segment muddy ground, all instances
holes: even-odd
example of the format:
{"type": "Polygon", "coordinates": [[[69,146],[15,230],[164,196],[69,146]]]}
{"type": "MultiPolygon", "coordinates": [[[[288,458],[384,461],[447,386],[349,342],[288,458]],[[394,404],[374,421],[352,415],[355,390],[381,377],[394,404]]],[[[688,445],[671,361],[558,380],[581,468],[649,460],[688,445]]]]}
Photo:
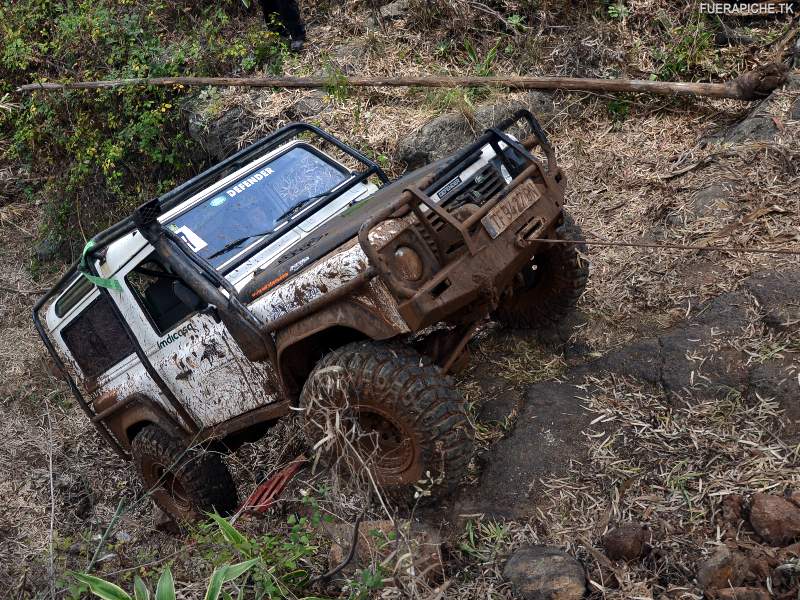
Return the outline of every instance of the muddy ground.
{"type": "MultiPolygon", "coordinates": [[[[443,534],[445,598],[512,597],[511,587],[501,574],[503,562],[516,547],[533,542],[558,546],[578,558],[587,570],[592,598],[700,598],[703,592],[696,578],[698,566],[724,543],[760,546],[761,540],[745,524],[731,533],[721,521],[721,500],[730,494],[781,493],[800,487],[800,407],[800,261],[798,257],[718,251],[702,252],[591,246],[591,281],[576,316],[554,336],[487,325],[470,345],[471,364],[455,378],[468,404],[478,446],[469,475],[455,495],[420,511],[415,516],[443,534]],[[644,523],[653,534],[648,558],[610,566],[600,556],[601,536],[617,523],[644,523]]],[[[800,93],[795,82],[756,106],[726,101],[632,99],[626,120],[609,111],[606,97],[556,94],[546,123],[569,181],[567,207],[590,239],[763,247],[800,248],[800,93]]],[[[186,539],[155,530],[149,503],[134,503],[143,492],[132,470],[103,445],[64,388],[42,371],[42,350],[28,318],[33,301],[56,275],[33,271],[38,206],[16,202],[0,208],[0,359],[3,363],[0,480],[0,581],[7,598],[41,597],[65,587],[67,569],[83,569],[121,499],[130,505],[100,556],[100,572],[120,580],[169,560],[187,596],[197,596],[210,569],[186,539]]],[[[376,128],[393,111],[402,120],[414,111],[409,105],[377,107],[354,126],[351,100],[329,104],[313,117],[348,140],[348,130],[390,153],[436,111],[423,111],[387,131],[376,128]]],[[[290,460],[301,447],[294,422],[286,421],[266,439],[229,457],[242,495],[274,467],[290,460]]],[[[319,97],[286,92],[267,103],[261,94],[216,98],[214,120],[226,105],[261,118],[319,97]]],[[[349,522],[358,514],[358,502],[327,498],[329,511],[349,522]]],[[[309,480],[300,477],[276,514],[292,511],[309,480]]],[[[430,586],[418,593],[390,585],[385,596],[428,595],[430,586]]],[[[243,127],[235,146],[260,134],[257,128],[243,127]]],[[[246,526],[268,532],[275,522],[267,519],[246,526]]],[[[490,102],[519,101],[520,95],[496,94],[490,102]]],[[[334,32],[319,29],[320,45],[334,32]]]]}

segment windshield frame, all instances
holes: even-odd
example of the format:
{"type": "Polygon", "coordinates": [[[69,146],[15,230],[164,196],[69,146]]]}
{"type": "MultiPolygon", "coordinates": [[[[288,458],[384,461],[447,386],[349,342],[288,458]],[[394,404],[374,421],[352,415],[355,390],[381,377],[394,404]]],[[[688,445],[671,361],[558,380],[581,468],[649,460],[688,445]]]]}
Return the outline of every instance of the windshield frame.
{"type": "Polygon", "coordinates": [[[159,220],[165,226],[179,218],[233,183],[248,176],[295,149],[301,147],[346,176],[342,181],[326,192],[318,199],[302,208],[297,214],[283,220],[275,226],[274,230],[264,235],[256,235],[242,246],[238,251],[215,268],[224,276],[261,249],[285,233],[289,223],[298,224],[342,193],[348,190],[360,179],[359,174],[352,171],[335,159],[314,146],[302,140],[296,140],[257,159],[200,192],[175,210],[164,214],[159,220]]]}

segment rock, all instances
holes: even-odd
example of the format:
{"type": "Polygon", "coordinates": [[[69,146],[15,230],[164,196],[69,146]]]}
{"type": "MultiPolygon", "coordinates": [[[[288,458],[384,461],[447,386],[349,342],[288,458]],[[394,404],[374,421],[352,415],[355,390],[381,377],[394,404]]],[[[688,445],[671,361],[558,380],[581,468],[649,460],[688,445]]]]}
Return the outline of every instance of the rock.
{"type": "MultiPolygon", "coordinates": [[[[524,108],[532,111],[541,122],[545,123],[555,110],[552,98],[547,94],[535,91],[527,93],[523,101],[514,101],[510,103],[481,105],[477,108],[471,122],[463,113],[447,113],[433,119],[411,135],[401,141],[398,147],[398,158],[406,163],[409,169],[413,169],[447,156],[472,141],[486,129],[509,117],[518,110],[524,108]]],[[[524,135],[524,130],[511,128],[511,133],[515,135],[524,135]]]]}
{"type": "Polygon", "coordinates": [[[716,597],[719,600],[770,600],[770,595],[768,591],[762,588],[748,587],[735,587],[717,590],[716,597]]]}
{"type": "Polygon", "coordinates": [[[782,412],[780,416],[781,432],[787,442],[800,441],[800,404],[796,401],[800,393],[800,383],[797,379],[796,367],[789,356],[764,361],[751,367],[747,389],[749,399],[753,402],[759,402],[763,400],[773,400],[777,402],[782,412]]]}
{"type": "Polygon", "coordinates": [[[125,531],[121,530],[115,533],[115,538],[117,542],[122,544],[130,542],[132,538],[130,534],[125,531]]]}
{"type": "MultiPolygon", "coordinates": [[[[403,17],[408,13],[409,7],[409,0],[395,0],[377,9],[380,16],[384,21],[391,21],[403,17]]],[[[378,20],[373,15],[368,18],[366,22],[368,29],[373,29],[379,26],[378,20]]]]}
{"type": "Polygon", "coordinates": [[[352,42],[337,45],[331,48],[331,61],[344,75],[354,75],[359,69],[359,65],[366,54],[366,49],[363,42],[350,41],[352,42]]]}
{"type": "Polygon", "coordinates": [[[788,501],[778,496],[760,493],[753,496],[751,503],[749,520],[751,525],[758,535],[768,543],[775,546],[785,545],[800,537],[800,508],[788,501]]]}
{"type": "Polygon", "coordinates": [[[703,562],[700,566],[696,576],[699,586],[705,591],[738,586],[743,582],[746,572],[746,558],[740,553],[729,549],[721,545],[714,554],[703,562]]]}
{"type": "Polygon", "coordinates": [[[634,560],[642,556],[645,551],[647,534],[645,527],[637,523],[625,523],[611,530],[602,537],[602,544],[605,549],[607,556],[613,560],[622,560],[629,561],[634,560]]]}
{"type": "Polygon", "coordinates": [[[294,119],[299,120],[304,120],[323,113],[330,110],[331,106],[326,93],[322,90],[312,90],[306,94],[290,107],[289,111],[294,119]]]}
{"type": "Polygon", "coordinates": [[[592,419],[580,400],[587,395],[587,391],[570,383],[547,381],[531,385],[528,390],[513,430],[509,435],[493,444],[486,454],[485,468],[481,476],[480,485],[462,494],[456,507],[458,515],[479,512],[498,518],[524,518],[532,515],[536,508],[533,500],[537,495],[540,480],[548,476],[566,473],[572,460],[582,460],[588,451],[582,433],[592,419]]]}
{"type": "Polygon", "coordinates": [[[731,193],[723,184],[713,184],[696,192],[689,210],[697,218],[720,216],[726,214],[730,209],[730,201],[731,193]]]}
{"type": "Polygon", "coordinates": [[[46,262],[52,260],[57,257],[62,247],[62,242],[49,238],[45,238],[36,244],[33,249],[35,255],[38,260],[42,262],[46,262]]]}
{"type": "Polygon", "coordinates": [[[586,576],[583,566],[576,559],[556,548],[544,546],[526,546],[514,552],[505,564],[502,575],[511,582],[514,592],[527,600],[580,600],[586,592],[586,576]]]}
{"type": "Polygon", "coordinates": [[[788,270],[790,271],[757,273],[744,280],[743,287],[755,297],[759,304],[763,315],[762,319],[767,326],[782,331],[793,330],[800,322],[800,270],[788,270]]]}
{"type": "Polygon", "coordinates": [[[775,137],[778,129],[772,117],[768,115],[762,115],[756,114],[747,118],[728,131],[723,137],[723,141],[732,144],[739,144],[750,141],[768,141],[775,137]]]}
{"type": "MultiPolygon", "coordinates": [[[[430,581],[442,579],[444,574],[441,550],[441,540],[439,532],[421,523],[412,523],[406,520],[394,522],[387,520],[365,521],[360,523],[355,558],[348,567],[356,568],[359,564],[364,565],[369,564],[376,560],[383,560],[396,551],[401,540],[403,544],[403,554],[406,558],[406,563],[398,565],[402,572],[419,574],[425,572],[430,581]]],[[[353,525],[349,523],[323,523],[324,532],[333,542],[328,559],[331,567],[340,564],[348,554],[353,537],[353,525]]]]}
{"type": "Polygon", "coordinates": [[[218,115],[208,114],[208,107],[198,104],[189,110],[188,129],[189,136],[201,145],[210,156],[219,161],[234,153],[238,148],[238,140],[249,130],[253,119],[239,106],[235,106],[218,115]]]}
{"type": "Polygon", "coordinates": [[[176,534],[180,532],[180,528],[174,519],[165,512],[157,505],[153,503],[153,527],[157,530],[165,533],[176,534]]]}
{"type": "Polygon", "coordinates": [[[800,558],[800,542],[795,543],[780,549],[777,554],[779,562],[786,562],[792,559],[800,558]]]}
{"type": "Polygon", "coordinates": [[[725,523],[735,529],[740,521],[742,520],[742,513],[744,504],[744,500],[742,496],[738,494],[729,494],[722,499],[721,507],[722,511],[722,518],[725,523]]]}

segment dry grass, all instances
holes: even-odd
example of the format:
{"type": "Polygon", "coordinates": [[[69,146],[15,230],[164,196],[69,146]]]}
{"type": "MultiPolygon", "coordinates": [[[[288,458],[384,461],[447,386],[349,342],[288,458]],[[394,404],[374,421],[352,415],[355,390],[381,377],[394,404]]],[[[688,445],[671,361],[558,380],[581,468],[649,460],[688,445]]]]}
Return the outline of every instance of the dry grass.
{"type": "MultiPolygon", "coordinates": [[[[589,459],[562,477],[543,482],[548,492],[539,502],[539,515],[527,522],[476,522],[447,542],[453,551],[444,598],[506,598],[511,593],[499,574],[503,556],[516,545],[529,541],[567,546],[588,563],[596,597],[649,598],[654,587],[673,589],[672,598],[700,598],[690,581],[697,562],[719,543],[714,525],[719,497],[726,493],[776,489],[797,484],[798,453],[772,434],[776,408],[771,401],[747,402],[735,395],[666,407],[663,398],[633,381],[610,379],[587,382],[585,404],[598,418],[588,439],[589,459]],[[643,564],[604,569],[581,540],[594,544],[609,524],[625,519],[645,520],[654,531],[656,553],[643,564]]],[[[797,170],[800,122],[783,121],[774,140],[731,145],[703,140],[745,115],[746,105],[728,101],[623,98],[628,114],[621,120],[611,98],[587,94],[555,95],[558,109],[547,125],[569,180],[568,207],[590,238],[789,247],[799,241],[800,175],[797,170]],[[732,190],[728,205],[716,215],[696,216],[695,195],[713,182],[732,190]],[[697,163],[683,175],[672,174],[697,163]]],[[[50,528],[48,455],[51,449],[43,405],[47,401],[54,423],[52,444],[56,498],[56,572],[85,566],[96,536],[107,524],[120,498],[132,501],[142,491],[131,469],[100,444],[90,425],[60,387],[41,373],[42,351],[28,317],[35,294],[56,276],[38,269],[31,257],[38,217],[35,207],[14,203],[0,207],[0,358],[3,364],[0,479],[0,580],[11,597],[28,597],[45,586],[50,528]]],[[[685,318],[704,300],[735,288],[743,278],[757,271],[798,268],[798,259],[789,257],[592,247],[592,276],[581,307],[587,322],[577,336],[593,353],[602,353],[685,318]]],[[[312,47],[289,65],[289,74],[305,74],[352,69],[377,74],[469,73],[476,69],[458,53],[442,52],[442,43],[462,44],[465,22],[489,21],[489,33],[470,32],[482,56],[494,43],[503,25],[474,2],[452,0],[433,3],[435,10],[415,10],[407,22],[387,23],[387,31],[367,32],[363,23],[367,9],[351,1],[339,7],[310,7],[312,47]],[[354,56],[341,51],[343,34],[359,49],[354,56]]],[[[628,1],[632,16],[622,21],[594,19],[588,10],[550,1],[527,16],[528,29],[507,39],[517,49],[510,57],[500,51],[493,68],[496,73],[640,76],[656,69],[649,46],[664,47],[664,36],[647,24],[657,12],[673,27],[686,22],[688,8],[653,0],[628,1]]],[[[473,97],[432,95],[415,90],[375,90],[326,99],[330,107],[315,120],[359,148],[393,159],[399,141],[448,105],[470,112],[473,97]]],[[[125,514],[121,527],[129,536],[99,568],[116,576],[175,557],[178,583],[191,583],[189,593],[198,593],[207,564],[183,548],[183,542],[152,530],[147,506],[125,514]]],[[[475,361],[486,361],[512,385],[520,387],[564,372],[563,359],[529,342],[490,335],[481,343],[475,361]]],[[[299,429],[290,420],[277,426],[261,443],[247,446],[229,459],[243,493],[294,457],[299,429]]],[[[261,124],[241,136],[241,146],[292,119],[288,115],[309,92],[242,93],[223,92],[211,102],[217,115],[233,104],[244,108],[261,124]]],[[[747,350],[753,362],[780,354],[797,359],[798,343],[755,327],[724,343],[747,350]]],[[[747,54],[723,48],[699,73],[727,76],[770,56],[769,39],[747,54]]],[[[342,520],[351,521],[362,511],[364,496],[333,490],[321,506],[342,520]]],[[[488,447],[507,432],[514,418],[505,423],[476,425],[481,446],[488,447]]],[[[483,402],[474,373],[460,383],[469,403],[483,402]]],[[[287,493],[287,506],[296,506],[302,486],[320,487],[324,481],[303,479],[287,493]]],[[[245,525],[260,531],[278,530],[282,513],[245,525]]],[[[426,596],[432,589],[389,588],[385,597],[426,596]]],[[[496,91],[473,95],[477,101],[505,101],[516,96],[496,91]]],[[[786,91],[776,100],[783,113],[799,92],[786,91]]],[[[393,161],[389,170],[398,175],[403,166],[393,161]]]]}

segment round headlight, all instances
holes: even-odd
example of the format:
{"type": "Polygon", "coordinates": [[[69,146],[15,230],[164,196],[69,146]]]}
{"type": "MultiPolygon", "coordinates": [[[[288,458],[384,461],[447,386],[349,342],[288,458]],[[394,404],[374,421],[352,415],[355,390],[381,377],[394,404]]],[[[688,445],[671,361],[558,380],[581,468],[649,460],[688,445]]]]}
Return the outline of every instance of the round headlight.
{"type": "Polygon", "coordinates": [[[424,270],[422,259],[416,251],[407,246],[400,246],[395,250],[394,257],[394,266],[397,271],[399,276],[408,281],[417,281],[422,277],[424,270]]]}

